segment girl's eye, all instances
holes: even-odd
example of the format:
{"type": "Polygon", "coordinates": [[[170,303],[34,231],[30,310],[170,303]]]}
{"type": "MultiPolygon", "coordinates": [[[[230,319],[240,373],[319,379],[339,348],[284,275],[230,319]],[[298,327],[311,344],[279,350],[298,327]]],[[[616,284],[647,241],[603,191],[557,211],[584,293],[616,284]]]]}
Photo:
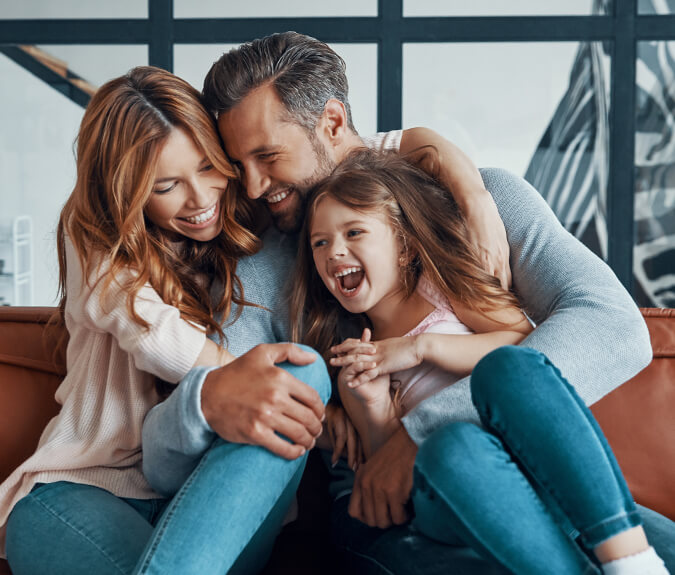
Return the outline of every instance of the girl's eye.
{"type": "Polygon", "coordinates": [[[327,244],[326,240],[316,240],[312,245],[312,249],[318,248],[323,246],[327,244]]]}
{"type": "Polygon", "coordinates": [[[175,181],[172,185],[167,188],[153,190],[153,193],[160,195],[162,195],[167,193],[171,191],[176,187],[177,183],[175,181]]]}
{"type": "Polygon", "coordinates": [[[363,233],[363,231],[358,229],[348,230],[347,235],[349,237],[354,237],[363,233]]]}
{"type": "Polygon", "coordinates": [[[201,172],[205,172],[209,171],[213,169],[213,165],[211,164],[207,164],[200,169],[201,172]]]}

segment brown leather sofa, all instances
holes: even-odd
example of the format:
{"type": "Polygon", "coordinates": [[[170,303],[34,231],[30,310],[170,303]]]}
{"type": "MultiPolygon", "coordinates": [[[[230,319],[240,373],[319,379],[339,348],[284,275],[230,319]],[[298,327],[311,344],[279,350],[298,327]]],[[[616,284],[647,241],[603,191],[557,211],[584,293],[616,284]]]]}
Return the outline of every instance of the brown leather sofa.
{"type": "MultiPolygon", "coordinates": [[[[675,309],[644,309],[643,313],[649,328],[655,358],[643,372],[604,398],[592,408],[617,456],[635,498],[638,502],[675,520],[675,369],[675,309]]],[[[0,482],[33,451],[45,424],[59,411],[53,395],[65,373],[64,350],[54,350],[59,334],[50,332],[45,335],[45,325],[54,308],[0,308],[0,482]]],[[[322,468],[315,459],[311,461],[300,491],[300,520],[287,528],[281,537],[266,571],[267,575],[291,573],[296,575],[327,572],[325,533],[327,503],[320,487],[325,480],[322,468]],[[303,553],[297,552],[301,544],[303,553]]],[[[11,573],[6,562],[0,560],[0,575],[11,573]]]]}

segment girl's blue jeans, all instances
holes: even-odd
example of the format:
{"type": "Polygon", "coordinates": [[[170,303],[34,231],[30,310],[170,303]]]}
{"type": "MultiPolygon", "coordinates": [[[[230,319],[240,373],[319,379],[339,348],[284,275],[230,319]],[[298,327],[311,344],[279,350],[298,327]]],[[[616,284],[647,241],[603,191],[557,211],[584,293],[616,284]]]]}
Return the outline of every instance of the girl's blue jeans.
{"type": "Polygon", "coordinates": [[[413,498],[415,514],[413,526],[432,539],[451,545],[470,545],[485,557],[520,575],[600,573],[598,566],[590,557],[592,548],[612,536],[640,524],[638,512],[615,459],[595,419],[572,388],[544,355],[532,349],[508,346],[494,351],[481,360],[473,371],[471,380],[472,398],[484,427],[469,423],[452,423],[436,431],[421,446],[416,459],[413,498]]]}
{"type": "MultiPolygon", "coordinates": [[[[67,482],[39,485],[16,505],[9,518],[7,541],[8,560],[15,575],[41,574],[97,575],[146,574],[216,575],[257,573],[264,566],[298,486],[307,456],[290,461],[278,457],[262,447],[230,443],[217,439],[178,493],[171,500],[159,499],[143,500],[119,498],[100,488],[67,482]]],[[[316,389],[325,403],[330,397],[330,382],[323,361],[318,357],[314,363],[306,366],[279,364],[293,375],[316,389]]]]}

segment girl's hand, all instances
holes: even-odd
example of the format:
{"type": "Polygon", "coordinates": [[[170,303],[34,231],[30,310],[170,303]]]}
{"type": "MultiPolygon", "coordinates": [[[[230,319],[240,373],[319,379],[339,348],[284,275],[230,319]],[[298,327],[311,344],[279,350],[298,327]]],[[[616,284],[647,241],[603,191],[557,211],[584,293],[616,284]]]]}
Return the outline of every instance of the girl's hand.
{"type": "Polygon", "coordinates": [[[339,459],[344,453],[346,447],[346,455],[348,464],[351,469],[356,470],[358,466],[363,460],[363,455],[362,446],[358,434],[346,412],[342,407],[329,403],[326,407],[326,415],[325,426],[331,441],[333,452],[331,460],[333,467],[336,465],[339,459]]]}
{"type": "Polygon", "coordinates": [[[363,333],[367,341],[350,339],[337,346],[332,347],[331,351],[342,355],[329,359],[332,366],[343,366],[340,376],[349,388],[355,388],[380,376],[414,367],[422,363],[424,356],[421,349],[419,336],[409,336],[390,338],[374,342],[370,342],[370,335],[367,329],[363,333]]]}

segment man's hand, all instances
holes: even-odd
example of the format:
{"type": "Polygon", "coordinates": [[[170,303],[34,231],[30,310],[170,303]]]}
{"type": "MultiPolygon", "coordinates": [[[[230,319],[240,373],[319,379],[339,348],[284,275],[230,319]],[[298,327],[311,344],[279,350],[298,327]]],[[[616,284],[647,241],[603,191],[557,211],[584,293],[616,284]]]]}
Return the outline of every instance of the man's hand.
{"type": "Polygon", "coordinates": [[[386,528],[394,524],[403,524],[408,518],[405,509],[405,505],[409,498],[413,482],[413,468],[417,447],[401,424],[400,429],[365,462],[359,466],[349,507],[349,514],[372,527],[386,528]]]}
{"type": "Polygon", "coordinates": [[[486,190],[481,194],[474,194],[471,198],[466,200],[462,208],[467,223],[468,239],[475,247],[482,265],[486,272],[498,278],[504,289],[509,289],[512,280],[509,259],[510,252],[504,225],[500,217],[495,203],[490,193],[486,190]]]}
{"type": "Polygon", "coordinates": [[[259,445],[286,459],[296,459],[314,446],[316,437],[321,433],[325,408],[317,392],[274,364],[288,361],[297,365],[305,365],[314,362],[314,355],[292,344],[260,344],[231,363],[208,374],[202,389],[202,411],[211,428],[222,438],[231,442],[259,445]],[[285,436],[289,441],[282,438],[278,434],[285,436]]]}

